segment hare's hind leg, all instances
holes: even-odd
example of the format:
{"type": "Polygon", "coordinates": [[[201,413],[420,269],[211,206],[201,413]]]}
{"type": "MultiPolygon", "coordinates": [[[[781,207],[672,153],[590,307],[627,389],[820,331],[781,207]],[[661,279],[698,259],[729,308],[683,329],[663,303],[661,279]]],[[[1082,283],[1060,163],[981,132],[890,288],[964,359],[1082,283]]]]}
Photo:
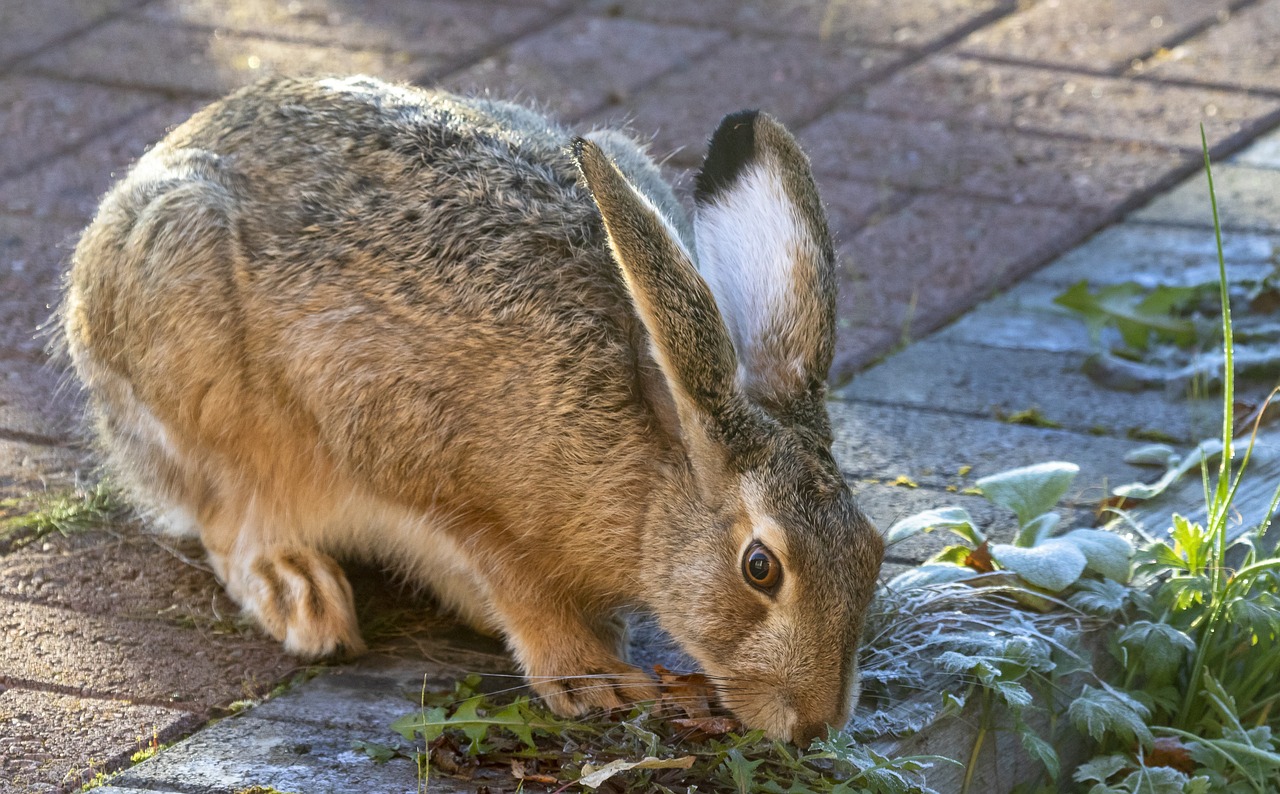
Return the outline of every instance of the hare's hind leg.
{"type": "Polygon", "coordinates": [[[202,533],[210,561],[230,596],[255,618],[265,631],[282,642],[288,652],[308,658],[357,654],[366,650],[358,626],[351,586],[340,566],[331,556],[313,548],[264,544],[251,525],[236,527],[207,527],[202,533]]]}
{"type": "Polygon", "coordinates": [[[366,649],[357,624],[351,587],[344,573],[332,557],[311,549],[279,549],[263,550],[250,559],[237,559],[228,575],[227,589],[258,621],[270,634],[283,642],[285,649],[291,653],[310,658],[360,654],[366,649]]]}
{"type": "Polygon", "coordinates": [[[95,393],[95,415],[112,468],[133,497],[166,532],[199,535],[215,573],[230,596],[291,653],[311,658],[363,651],[350,584],[335,559],[313,547],[324,540],[313,533],[284,531],[291,512],[295,521],[322,521],[323,499],[310,499],[313,511],[276,510],[274,516],[261,508],[268,501],[246,492],[241,483],[254,478],[218,467],[214,453],[184,445],[136,399],[123,379],[103,379],[95,393]]]}

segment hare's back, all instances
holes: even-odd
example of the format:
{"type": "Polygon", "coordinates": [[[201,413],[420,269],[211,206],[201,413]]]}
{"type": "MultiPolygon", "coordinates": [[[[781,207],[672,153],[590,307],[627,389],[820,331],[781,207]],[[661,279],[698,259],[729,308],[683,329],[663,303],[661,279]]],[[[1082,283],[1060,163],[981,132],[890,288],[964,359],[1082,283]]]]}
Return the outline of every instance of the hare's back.
{"type": "MultiPolygon", "coordinates": [[[[600,461],[630,468],[652,441],[638,436],[653,420],[637,385],[636,362],[644,335],[609,251],[600,219],[567,150],[568,136],[527,109],[360,79],[312,81],[274,80],[256,85],[210,107],[174,131],[148,158],[198,158],[224,194],[234,251],[226,257],[235,304],[225,314],[227,360],[243,371],[235,381],[255,394],[224,401],[239,406],[270,395],[273,415],[287,409],[292,425],[311,427],[347,471],[402,473],[397,497],[436,500],[460,481],[513,493],[516,470],[530,490],[543,487],[523,474],[531,470],[557,470],[569,490],[600,476],[600,461]],[[428,482],[420,472],[450,473],[428,482]]],[[[193,264],[169,257],[174,273],[193,264]]]]}

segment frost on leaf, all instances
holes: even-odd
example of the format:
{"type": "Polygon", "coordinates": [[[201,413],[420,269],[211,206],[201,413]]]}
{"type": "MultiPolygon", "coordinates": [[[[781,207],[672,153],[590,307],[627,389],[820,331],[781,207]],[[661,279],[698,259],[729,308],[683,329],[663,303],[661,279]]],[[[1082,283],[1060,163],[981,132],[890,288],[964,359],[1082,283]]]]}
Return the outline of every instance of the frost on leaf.
{"type": "Polygon", "coordinates": [[[1068,490],[1079,471],[1079,466],[1066,462],[1048,462],[1003,472],[979,479],[976,483],[978,487],[988,499],[1015,512],[1020,526],[1024,526],[1039,515],[1052,509],[1068,490]]]}
{"type": "Polygon", "coordinates": [[[1006,544],[994,544],[990,546],[992,558],[1003,567],[1016,573],[1030,584],[1055,592],[1062,591],[1078,580],[1085,568],[1087,561],[1085,555],[1072,544],[1059,537],[1045,542],[1033,548],[1023,548],[1006,544]]]}
{"type": "Polygon", "coordinates": [[[1093,740],[1100,740],[1108,733],[1114,734],[1123,741],[1138,741],[1148,748],[1154,740],[1146,722],[1150,715],[1149,710],[1131,697],[1112,688],[1102,689],[1087,684],[1079,695],[1069,706],[1067,714],[1077,729],[1088,734],[1093,740]]]}
{"type": "Polygon", "coordinates": [[[1122,583],[1128,581],[1134,549],[1127,539],[1110,531],[1095,529],[1077,529],[1061,537],[1062,541],[1074,544],[1085,557],[1088,568],[1097,572],[1108,578],[1122,583]]]}

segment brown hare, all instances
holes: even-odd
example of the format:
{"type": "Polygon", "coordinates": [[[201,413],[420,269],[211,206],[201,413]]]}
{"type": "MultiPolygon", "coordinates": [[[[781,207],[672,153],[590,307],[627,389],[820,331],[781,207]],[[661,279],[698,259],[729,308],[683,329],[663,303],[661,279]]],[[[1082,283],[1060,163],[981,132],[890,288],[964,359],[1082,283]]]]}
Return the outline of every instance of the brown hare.
{"type": "Polygon", "coordinates": [[[880,536],[857,507],[832,457],[825,380],[834,350],[835,263],[827,223],[806,157],[780,123],[757,111],[732,114],[716,130],[697,183],[693,226],[643,150],[620,133],[603,131],[576,139],[533,112],[514,105],[354,77],[310,80],[271,78],[203,109],[148,152],[108,194],[75,250],[63,312],[65,333],[108,464],[136,502],[170,531],[197,534],[227,592],[292,653],[315,656],[362,649],[349,584],[334,557],[377,559],[424,585],[469,625],[504,638],[538,695],[564,716],[653,697],[656,684],[621,658],[624,610],[645,608],[712,677],[725,704],[749,727],[799,742],[846,721],[858,690],[855,651],[884,551],[880,536]]]}

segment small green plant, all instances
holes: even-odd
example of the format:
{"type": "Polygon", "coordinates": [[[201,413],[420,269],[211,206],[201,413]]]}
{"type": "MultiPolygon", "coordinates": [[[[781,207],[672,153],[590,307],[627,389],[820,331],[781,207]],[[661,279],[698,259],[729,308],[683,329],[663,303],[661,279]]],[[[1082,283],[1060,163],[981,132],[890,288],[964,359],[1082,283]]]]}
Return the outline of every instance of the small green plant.
{"type": "Polygon", "coordinates": [[[13,512],[17,514],[0,519],[0,548],[17,548],[55,534],[66,536],[125,519],[129,514],[129,510],[109,483],[99,482],[91,486],[61,491],[29,497],[0,500],[0,513],[13,512]]]}
{"type": "Polygon", "coordinates": [[[668,792],[690,788],[710,792],[828,792],[846,794],[926,794],[932,791],[919,782],[919,773],[944,759],[930,756],[890,759],[857,742],[852,736],[833,730],[806,750],[765,739],[760,731],[741,732],[730,718],[716,716],[671,718],[661,703],[639,704],[626,713],[589,721],[561,719],[523,695],[480,693],[481,677],[473,676],[457,683],[453,692],[423,694],[423,708],[398,720],[391,726],[407,743],[396,746],[366,741],[355,742],[352,747],[379,762],[402,756],[416,760],[424,777],[428,772],[481,777],[487,772],[559,788],[595,789],[610,780],[611,790],[668,792]]]}
{"type": "MultiPolygon", "coordinates": [[[[1212,173],[1202,129],[1202,141],[1218,250],[1224,359],[1222,440],[1187,459],[1201,468],[1208,513],[1203,525],[1174,514],[1168,541],[1157,541],[1140,553],[1137,567],[1139,588],[1113,604],[1122,620],[1110,648],[1122,670],[1111,702],[1096,708],[1073,708],[1071,717],[1080,729],[1098,742],[1103,754],[1075,772],[1076,781],[1090,785],[1089,794],[1152,792],[1273,792],[1280,789],[1280,685],[1280,557],[1275,556],[1267,532],[1280,500],[1278,485],[1263,521],[1229,542],[1228,525],[1234,499],[1251,457],[1256,430],[1238,465],[1235,460],[1233,324],[1212,173]],[[1209,476],[1209,450],[1219,454],[1216,474],[1209,476]]],[[[1187,464],[1171,466],[1171,474],[1187,464]]]]}
{"type": "Polygon", "coordinates": [[[1096,340],[1104,327],[1115,327],[1129,351],[1137,352],[1146,351],[1152,337],[1184,347],[1192,345],[1197,340],[1197,329],[1194,322],[1178,314],[1193,302],[1199,292],[1195,288],[1163,286],[1148,290],[1133,282],[1110,285],[1092,289],[1086,281],[1081,281],[1054,299],[1055,303],[1080,314],[1096,340]]]}
{"type": "Polygon", "coordinates": [[[923,566],[900,575],[891,585],[901,587],[960,580],[1000,571],[1012,572],[1026,584],[1049,593],[1060,593],[1076,583],[1087,570],[1116,581],[1127,582],[1133,549],[1126,539],[1110,531],[1088,528],[1057,534],[1062,515],[1052,510],[1069,489],[1080,469],[1073,463],[1051,462],[1010,470],[979,479],[975,485],[986,499],[1015,513],[1019,529],[1012,543],[992,543],[963,507],[944,507],[906,517],[889,528],[885,540],[890,546],[919,534],[943,529],[957,535],[964,543],[946,547],[923,566]]]}

